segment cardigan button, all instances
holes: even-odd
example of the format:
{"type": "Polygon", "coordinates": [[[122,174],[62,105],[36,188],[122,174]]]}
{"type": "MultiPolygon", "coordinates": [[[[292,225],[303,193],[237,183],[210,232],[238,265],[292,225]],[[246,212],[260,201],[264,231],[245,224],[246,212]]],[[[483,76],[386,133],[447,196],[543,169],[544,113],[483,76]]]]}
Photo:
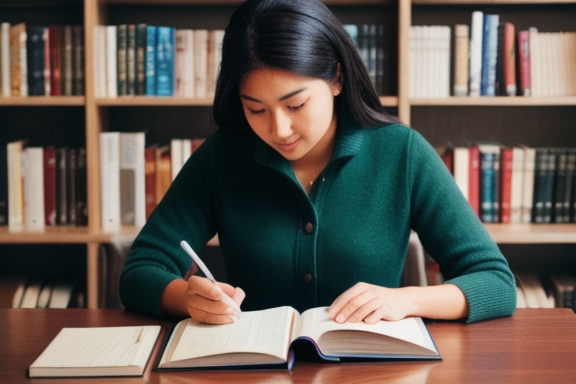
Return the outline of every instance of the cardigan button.
{"type": "Polygon", "coordinates": [[[303,278],[305,283],[309,284],[309,282],[310,284],[313,278],[311,274],[310,273],[306,273],[308,274],[305,274],[303,278]]]}
{"type": "Polygon", "coordinates": [[[308,222],[305,226],[305,231],[308,235],[309,234],[313,233],[314,229],[314,225],[312,223],[308,222]]]}

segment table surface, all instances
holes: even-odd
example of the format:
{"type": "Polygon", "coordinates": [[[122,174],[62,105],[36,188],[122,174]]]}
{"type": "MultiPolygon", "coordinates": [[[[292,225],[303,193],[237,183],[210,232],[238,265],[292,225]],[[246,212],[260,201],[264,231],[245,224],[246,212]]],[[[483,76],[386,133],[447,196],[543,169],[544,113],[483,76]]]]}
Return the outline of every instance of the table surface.
{"type": "Polygon", "coordinates": [[[64,383],[68,384],[83,383],[225,383],[229,384],[256,383],[383,383],[518,383],[576,383],[576,316],[571,309],[518,309],[515,316],[466,325],[461,322],[441,321],[429,323],[428,327],[442,356],[443,361],[405,362],[336,363],[322,363],[297,360],[292,371],[275,370],[269,371],[181,371],[157,372],[154,366],[163,343],[158,342],[143,376],[126,378],[101,378],[31,379],[27,378],[27,369],[56,335],[62,327],[85,327],[158,324],[162,325],[161,339],[171,330],[173,323],[121,310],[75,309],[0,309],[0,383],[64,383]]]}

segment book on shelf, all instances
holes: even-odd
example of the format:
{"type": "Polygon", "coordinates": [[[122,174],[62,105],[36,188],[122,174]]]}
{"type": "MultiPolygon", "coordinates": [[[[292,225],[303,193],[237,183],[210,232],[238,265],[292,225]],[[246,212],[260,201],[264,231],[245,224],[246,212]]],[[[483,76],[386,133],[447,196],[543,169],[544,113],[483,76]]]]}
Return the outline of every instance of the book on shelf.
{"type": "Polygon", "coordinates": [[[484,14],[483,21],[482,55],[482,66],[481,79],[480,96],[496,96],[496,76],[497,68],[498,46],[498,36],[499,14],[484,14]]]}
{"type": "Polygon", "coordinates": [[[500,197],[500,216],[499,220],[495,220],[503,223],[507,223],[511,222],[511,213],[512,191],[513,161],[513,148],[509,147],[506,147],[501,149],[500,185],[501,190],[500,197]]]}
{"type": "Polygon", "coordinates": [[[157,90],[156,81],[156,49],[157,27],[155,26],[147,25],[146,30],[146,42],[145,65],[145,74],[146,90],[145,94],[149,96],[156,95],[157,90]]]}
{"type": "Polygon", "coordinates": [[[480,96],[482,72],[482,66],[483,62],[482,58],[483,50],[483,39],[484,35],[483,30],[484,20],[484,13],[481,11],[473,11],[471,16],[470,37],[469,76],[469,96],[480,96]]]}
{"type": "Polygon", "coordinates": [[[101,194],[101,214],[102,230],[106,232],[115,232],[119,230],[121,221],[120,202],[120,132],[102,132],[100,135],[100,160],[101,194]]]}
{"type": "Polygon", "coordinates": [[[132,24],[127,25],[126,48],[126,71],[127,95],[136,95],[136,25],[132,24]]]}
{"type": "Polygon", "coordinates": [[[23,167],[24,193],[24,229],[29,232],[43,232],[45,228],[44,184],[44,151],[42,147],[26,147],[22,155],[23,157],[23,167]]]}
{"type": "Polygon", "coordinates": [[[497,222],[499,217],[499,196],[500,158],[501,150],[499,144],[479,143],[480,165],[480,214],[483,222],[497,222]]]}
{"type": "Polygon", "coordinates": [[[128,95],[127,72],[127,63],[128,59],[127,46],[128,24],[121,24],[117,26],[116,33],[116,47],[117,69],[117,92],[118,96],[123,96],[128,95]]]}
{"type": "Polygon", "coordinates": [[[454,60],[453,93],[454,96],[468,96],[469,65],[470,39],[469,36],[469,26],[465,24],[456,24],[454,27],[454,60]]]}
{"type": "Polygon", "coordinates": [[[27,74],[26,41],[26,23],[19,23],[10,26],[10,39],[9,43],[10,51],[10,74],[11,96],[27,96],[27,74]]]}
{"type": "Polygon", "coordinates": [[[121,132],[120,137],[121,144],[120,149],[120,199],[121,221],[121,225],[130,225],[143,226],[146,220],[145,193],[145,132],[121,132]]]}
{"type": "Polygon", "coordinates": [[[193,36],[194,40],[193,44],[194,50],[194,81],[195,87],[194,91],[195,97],[202,98],[208,96],[207,91],[207,74],[208,46],[208,30],[203,29],[194,30],[193,36]]]}
{"type": "Polygon", "coordinates": [[[524,155],[525,154],[524,149],[517,146],[512,148],[512,169],[511,192],[511,200],[510,205],[511,211],[510,222],[514,223],[518,223],[522,222],[522,210],[524,187],[524,166],[525,162],[524,155]]]}
{"type": "Polygon", "coordinates": [[[19,232],[23,230],[24,226],[24,209],[23,186],[22,156],[24,149],[25,139],[7,143],[7,166],[8,170],[7,174],[8,186],[8,228],[10,232],[19,232]]]}
{"type": "Polygon", "coordinates": [[[576,311],[576,277],[567,273],[548,273],[545,277],[548,286],[554,298],[555,307],[562,308],[569,308],[576,311]]]}
{"type": "Polygon", "coordinates": [[[530,34],[528,30],[522,30],[517,32],[517,68],[519,91],[521,96],[531,96],[531,78],[530,73],[531,69],[530,64],[531,61],[530,56],[530,34]]]}
{"type": "Polygon", "coordinates": [[[497,70],[496,83],[497,81],[496,91],[498,95],[516,96],[517,91],[516,78],[516,36],[514,23],[505,22],[498,25],[498,37],[497,70]]]}
{"type": "Polygon", "coordinates": [[[101,327],[75,328],[63,328],[38,357],[29,367],[29,377],[83,377],[106,376],[142,376],[147,363],[160,333],[161,327],[157,325],[144,325],[142,326],[101,327]]]}
{"type": "Polygon", "coordinates": [[[294,354],[291,346],[295,341],[304,340],[312,342],[321,358],[331,361],[352,359],[421,360],[441,360],[440,354],[435,346],[432,338],[421,318],[408,318],[393,322],[383,321],[370,325],[362,322],[338,324],[331,319],[327,307],[313,308],[300,314],[292,307],[279,307],[259,311],[243,312],[239,320],[231,324],[221,325],[207,325],[188,318],[177,324],[169,339],[157,369],[224,368],[291,368],[294,360],[294,354]],[[242,335],[241,339],[232,335],[242,335]]]}
{"type": "Polygon", "coordinates": [[[528,223],[532,221],[533,213],[533,198],[534,190],[535,168],[536,149],[525,145],[520,145],[524,153],[523,178],[522,205],[521,222],[528,223]]]}
{"type": "MultiPolygon", "coordinates": [[[[119,96],[118,79],[118,74],[119,68],[117,56],[118,54],[118,36],[118,28],[114,25],[106,26],[105,53],[99,53],[104,54],[106,58],[106,91],[107,97],[113,98],[119,96]]],[[[97,53],[95,57],[99,57],[97,53]]]]}
{"type": "Polygon", "coordinates": [[[175,48],[175,28],[160,26],[157,31],[156,68],[156,95],[161,96],[171,96],[174,94],[175,76],[175,57],[176,53],[175,48]]]}
{"type": "Polygon", "coordinates": [[[1,48],[0,55],[1,53],[0,64],[1,68],[2,88],[2,97],[11,97],[11,76],[10,72],[11,68],[10,57],[10,23],[6,22],[2,22],[0,25],[0,32],[1,48]]]}
{"type": "Polygon", "coordinates": [[[136,25],[135,36],[135,94],[140,95],[146,95],[146,67],[145,69],[146,61],[145,62],[146,55],[147,36],[146,34],[147,28],[146,24],[141,23],[136,25]]]}
{"type": "Polygon", "coordinates": [[[469,146],[469,173],[468,200],[473,210],[479,218],[480,216],[480,155],[479,148],[477,144],[473,144],[469,146]]]}
{"type": "Polygon", "coordinates": [[[156,153],[157,145],[152,145],[145,148],[145,191],[146,213],[146,221],[152,212],[155,208],[157,203],[156,202],[156,153]]]}
{"type": "Polygon", "coordinates": [[[0,225],[8,225],[8,172],[7,145],[0,145],[0,225]]]}
{"type": "Polygon", "coordinates": [[[469,182],[470,160],[470,152],[468,147],[454,147],[453,150],[454,163],[453,170],[453,176],[464,197],[469,201],[469,182]]]}

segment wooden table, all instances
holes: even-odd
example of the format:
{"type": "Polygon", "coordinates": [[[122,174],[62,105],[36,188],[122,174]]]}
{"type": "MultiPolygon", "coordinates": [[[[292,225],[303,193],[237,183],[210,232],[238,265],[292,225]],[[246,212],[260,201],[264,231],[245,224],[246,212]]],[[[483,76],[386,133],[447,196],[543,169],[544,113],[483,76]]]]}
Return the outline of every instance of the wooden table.
{"type": "Polygon", "coordinates": [[[459,322],[438,321],[428,325],[444,361],[381,363],[323,363],[296,361],[293,371],[223,371],[195,372],[191,371],[161,372],[154,371],[154,363],[161,347],[159,341],[143,377],[129,378],[95,378],[31,379],[27,378],[27,368],[40,354],[62,327],[80,327],[158,324],[163,325],[163,338],[171,328],[172,323],[120,310],[60,309],[0,309],[0,383],[12,384],[25,383],[160,383],[164,384],[177,383],[222,383],[231,384],[254,383],[384,383],[491,383],[548,383],[553,384],[576,383],[576,316],[570,309],[519,309],[513,317],[466,325],[459,322]]]}

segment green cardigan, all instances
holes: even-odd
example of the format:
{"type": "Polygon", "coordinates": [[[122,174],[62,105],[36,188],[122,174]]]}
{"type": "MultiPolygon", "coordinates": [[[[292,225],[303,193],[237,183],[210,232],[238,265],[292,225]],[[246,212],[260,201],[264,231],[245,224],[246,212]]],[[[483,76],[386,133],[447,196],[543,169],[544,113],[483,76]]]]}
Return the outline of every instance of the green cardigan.
{"type": "Polygon", "coordinates": [[[183,276],[191,266],[191,260],[178,244],[185,239],[198,251],[218,232],[229,283],[247,292],[241,309],[250,310],[289,305],[300,311],[317,306],[329,306],[338,295],[359,281],[389,287],[400,286],[411,227],[415,230],[428,253],[437,261],[446,280],[460,287],[469,302],[469,322],[510,315],[514,312],[516,303],[515,281],[506,261],[461,193],[447,169],[433,148],[414,130],[397,124],[374,129],[346,129],[340,123],[332,160],[315,182],[310,197],[301,187],[286,159],[257,138],[244,141],[234,140],[221,131],[209,137],[187,162],[135,241],[121,275],[120,294],[125,308],[160,316],[160,297],[169,282],[183,276]]]}

